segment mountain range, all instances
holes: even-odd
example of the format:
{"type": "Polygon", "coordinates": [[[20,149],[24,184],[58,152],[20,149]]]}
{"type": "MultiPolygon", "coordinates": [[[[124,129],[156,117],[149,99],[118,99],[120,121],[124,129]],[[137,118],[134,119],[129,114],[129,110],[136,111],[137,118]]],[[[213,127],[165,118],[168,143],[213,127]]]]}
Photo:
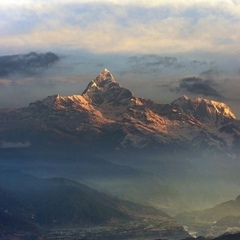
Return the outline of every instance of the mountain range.
{"type": "Polygon", "coordinates": [[[181,148],[202,149],[210,151],[220,151],[231,153],[238,151],[240,136],[240,123],[236,118],[234,114],[226,104],[201,98],[190,99],[189,97],[183,96],[175,100],[169,104],[159,104],[152,101],[135,96],[131,91],[121,86],[106,68],[95,79],[91,81],[84,92],[80,95],[65,96],[55,95],[49,96],[45,99],[30,103],[28,107],[18,109],[13,111],[3,112],[0,113],[1,132],[1,148],[16,147],[43,146],[47,147],[52,145],[61,144],[73,144],[81,148],[101,150],[101,149],[118,150],[145,150],[149,149],[159,151],[170,148],[175,149],[181,148]]]}

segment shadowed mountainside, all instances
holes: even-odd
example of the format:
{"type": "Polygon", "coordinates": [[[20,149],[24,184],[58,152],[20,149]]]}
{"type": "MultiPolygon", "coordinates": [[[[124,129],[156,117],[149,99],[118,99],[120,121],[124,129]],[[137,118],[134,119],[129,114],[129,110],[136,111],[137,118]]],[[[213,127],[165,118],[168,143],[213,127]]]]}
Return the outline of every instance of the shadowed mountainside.
{"type": "MultiPolygon", "coordinates": [[[[0,188],[1,194],[0,207],[0,230],[3,236],[11,234],[23,233],[28,234],[40,234],[43,229],[66,227],[72,226],[73,227],[93,227],[97,225],[107,225],[112,227],[133,222],[141,222],[145,219],[150,222],[160,222],[168,231],[169,236],[174,235],[177,233],[181,235],[187,235],[183,228],[167,215],[161,211],[153,208],[118,199],[95,190],[71,180],[63,178],[54,178],[42,179],[15,171],[4,170],[0,172],[0,188]]],[[[163,230],[159,229],[159,235],[161,235],[163,230]]],[[[131,228],[128,233],[131,234],[131,228]]]]}

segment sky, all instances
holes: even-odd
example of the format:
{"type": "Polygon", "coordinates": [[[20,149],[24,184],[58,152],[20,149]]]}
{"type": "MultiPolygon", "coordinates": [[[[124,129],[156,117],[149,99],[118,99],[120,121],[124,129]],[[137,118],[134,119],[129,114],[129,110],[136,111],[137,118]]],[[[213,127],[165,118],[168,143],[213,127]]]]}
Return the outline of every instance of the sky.
{"type": "Polygon", "coordinates": [[[94,78],[105,68],[109,69],[119,83],[139,96],[153,100],[159,103],[169,103],[184,94],[193,97],[202,97],[227,103],[240,120],[240,98],[239,91],[240,69],[240,0],[115,0],[9,0],[0,2],[0,56],[20,54],[26,54],[33,51],[39,53],[53,52],[60,57],[59,61],[46,68],[42,68],[30,75],[23,72],[0,76],[0,94],[1,98],[0,107],[18,107],[27,106],[29,102],[35,101],[54,94],[69,95],[82,93],[89,81],[94,78]]]}

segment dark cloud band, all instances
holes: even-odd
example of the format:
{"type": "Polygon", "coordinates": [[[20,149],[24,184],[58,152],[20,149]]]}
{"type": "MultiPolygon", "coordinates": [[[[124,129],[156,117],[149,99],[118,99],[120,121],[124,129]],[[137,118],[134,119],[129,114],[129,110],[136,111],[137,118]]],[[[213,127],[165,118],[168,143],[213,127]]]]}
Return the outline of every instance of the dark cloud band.
{"type": "Polygon", "coordinates": [[[42,54],[38,54],[34,52],[31,52],[27,54],[12,55],[4,56],[0,57],[0,77],[7,77],[13,74],[30,75],[35,75],[40,70],[47,68],[58,61],[60,57],[55,54],[50,52],[42,54]]]}
{"type": "Polygon", "coordinates": [[[200,78],[196,77],[188,77],[190,78],[185,78],[179,81],[179,83],[178,90],[185,91],[189,93],[196,94],[200,94],[205,96],[218,97],[222,97],[221,93],[215,89],[216,85],[212,80],[204,80],[200,78]]]}

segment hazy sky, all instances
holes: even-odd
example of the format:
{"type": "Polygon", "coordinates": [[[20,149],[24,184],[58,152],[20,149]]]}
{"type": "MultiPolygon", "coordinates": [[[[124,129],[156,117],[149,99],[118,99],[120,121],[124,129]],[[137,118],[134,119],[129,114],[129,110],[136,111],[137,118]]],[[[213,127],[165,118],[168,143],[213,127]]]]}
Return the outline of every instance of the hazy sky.
{"type": "Polygon", "coordinates": [[[105,67],[109,69],[121,85],[128,88],[139,96],[152,99],[160,103],[170,102],[183,94],[193,96],[209,98],[225,102],[232,108],[236,115],[240,118],[240,111],[239,107],[240,99],[239,89],[240,69],[240,0],[115,0],[8,0],[0,2],[0,55],[24,54],[33,51],[40,53],[51,51],[57,54],[61,57],[58,63],[42,72],[30,77],[23,74],[5,77],[0,79],[0,90],[1,102],[0,107],[17,106],[23,106],[32,101],[58,93],[64,95],[81,93],[89,81],[97,75],[105,67]]]}

